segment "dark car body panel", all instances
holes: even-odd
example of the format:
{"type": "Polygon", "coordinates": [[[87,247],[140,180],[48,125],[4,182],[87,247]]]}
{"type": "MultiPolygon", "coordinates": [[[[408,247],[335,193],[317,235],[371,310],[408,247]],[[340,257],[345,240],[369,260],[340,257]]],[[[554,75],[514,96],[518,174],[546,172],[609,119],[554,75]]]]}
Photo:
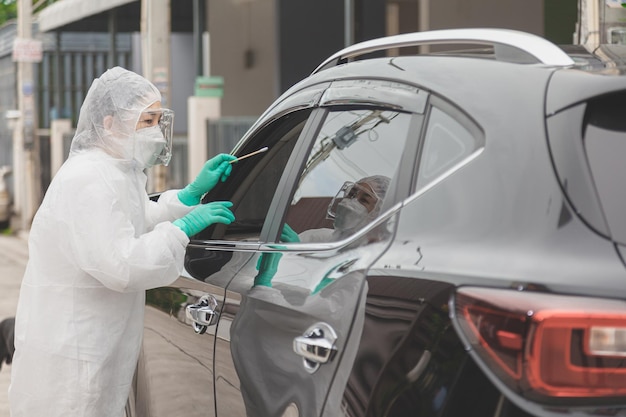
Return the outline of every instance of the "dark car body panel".
{"type": "Polygon", "coordinates": [[[580,70],[573,69],[557,71],[550,83],[550,87],[547,92],[546,115],[551,115],[566,108],[598,96],[626,89],[626,80],[622,77],[619,69],[604,69],[590,72],[580,70]]]}

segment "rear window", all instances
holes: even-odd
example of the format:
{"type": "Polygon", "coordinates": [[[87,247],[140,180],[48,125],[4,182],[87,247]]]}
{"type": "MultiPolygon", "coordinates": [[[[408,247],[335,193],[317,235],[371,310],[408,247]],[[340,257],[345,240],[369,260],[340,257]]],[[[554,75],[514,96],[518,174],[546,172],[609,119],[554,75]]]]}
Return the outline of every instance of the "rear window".
{"type": "Polygon", "coordinates": [[[626,175],[626,91],[621,93],[601,97],[588,102],[583,123],[583,140],[589,166],[612,238],[621,243],[626,243],[626,186],[624,182],[626,175]]]}

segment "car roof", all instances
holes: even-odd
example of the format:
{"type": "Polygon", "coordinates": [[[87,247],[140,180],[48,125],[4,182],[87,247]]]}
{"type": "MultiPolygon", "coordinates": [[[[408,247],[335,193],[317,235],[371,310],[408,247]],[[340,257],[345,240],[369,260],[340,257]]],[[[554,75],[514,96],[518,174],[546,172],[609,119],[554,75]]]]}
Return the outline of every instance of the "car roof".
{"type": "Polygon", "coordinates": [[[394,80],[411,84],[441,95],[457,103],[463,108],[481,107],[480,100],[487,100],[494,105],[500,99],[505,103],[507,94],[514,94],[517,99],[526,94],[543,94],[546,103],[536,103],[545,109],[545,114],[549,115],[596,96],[626,88],[626,77],[622,77],[626,68],[626,47],[615,45],[604,45],[591,52],[579,45],[556,45],[535,35],[506,29],[479,29],[458,29],[413,33],[377,39],[356,44],[334,54],[325,60],[314,70],[312,75],[298,84],[296,88],[324,81],[354,78],[377,78],[394,80]],[[458,45],[463,43],[489,45],[490,49],[468,49],[439,52],[431,54],[405,55],[394,57],[379,57],[385,50],[429,44],[447,44],[458,45]],[[552,77],[550,93],[545,93],[548,82],[552,77]]]}
{"type": "Polygon", "coordinates": [[[489,124],[488,120],[493,117],[493,110],[498,107],[515,108],[517,103],[527,106],[532,103],[542,109],[546,86],[552,73],[540,67],[464,57],[418,55],[420,56],[403,56],[392,58],[378,58],[365,61],[357,61],[329,69],[308,78],[300,87],[321,82],[363,78],[387,80],[409,84],[443,97],[478,118],[485,117],[485,124],[489,124]]]}
{"type": "Polygon", "coordinates": [[[571,57],[552,43],[536,35],[516,30],[491,28],[469,28],[467,29],[451,29],[409,33],[370,40],[349,46],[337,52],[322,62],[314,72],[318,72],[330,66],[374,52],[406,47],[429,45],[457,45],[461,44],[480,45],[492,45],[499,60],[512,60],[516,62],[539,63],[552,66],[569,66],[575,63],[571,57]]]}

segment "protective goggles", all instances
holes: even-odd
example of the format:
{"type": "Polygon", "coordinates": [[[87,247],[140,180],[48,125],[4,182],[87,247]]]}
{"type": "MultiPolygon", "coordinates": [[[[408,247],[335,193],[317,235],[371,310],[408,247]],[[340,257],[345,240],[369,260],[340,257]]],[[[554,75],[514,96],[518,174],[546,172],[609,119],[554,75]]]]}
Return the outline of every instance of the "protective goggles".
{"type": "Polygon", "coordinates": [[[165,140],[165,144],[162,151],[156,157],[156,164],[162,164],[166,166],[169,164],[172,156],[172,151],[174,111],[166,108],[161,108],[159,109],[149,109],[143,112],[140,120],[151,120],[151,126],[158,125],[165,140]]]}
{"type": "Polygon", "coordinates": [[[330,203],[327,210],[327,218],[334,219],[336,215],[336,208],[343,199],[356,199],[361,204],[368,209],[368,212],[371,212],[380,204],[381,200],[379,196],[372,190],[368,187],[366,187],[357,183],[346,181],[330,203]]]}

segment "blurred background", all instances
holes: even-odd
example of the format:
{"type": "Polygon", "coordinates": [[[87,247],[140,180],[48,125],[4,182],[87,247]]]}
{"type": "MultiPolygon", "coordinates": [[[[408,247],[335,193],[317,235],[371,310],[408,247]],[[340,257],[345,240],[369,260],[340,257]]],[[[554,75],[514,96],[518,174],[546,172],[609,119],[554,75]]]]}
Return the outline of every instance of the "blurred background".
{"type": "MultiPolygon", "coordinates": [[[[601,43],[626,43],[626,10],[619,0],[308,0],[0,0],[0,230],[27,230],[52,177],[66,158],[83,99],[92,81],[108,68],[119,65],[141,74],[152,81],[163,94],[163,106],[175,110],[175,153],[169,167],[154,167],[149,174],[149,192],[184,186],[208,157],[220,152],[228,152],[266,108],[282,93],[313,70],[323,59],[346,46],[372,38],[417,31],[469,27],[494,27],[521,30],[542,36],[558,44],[576,44],[590,49],[601,43]]],[[[424,49],[400,53],[429,52],[424,49]]]]}

